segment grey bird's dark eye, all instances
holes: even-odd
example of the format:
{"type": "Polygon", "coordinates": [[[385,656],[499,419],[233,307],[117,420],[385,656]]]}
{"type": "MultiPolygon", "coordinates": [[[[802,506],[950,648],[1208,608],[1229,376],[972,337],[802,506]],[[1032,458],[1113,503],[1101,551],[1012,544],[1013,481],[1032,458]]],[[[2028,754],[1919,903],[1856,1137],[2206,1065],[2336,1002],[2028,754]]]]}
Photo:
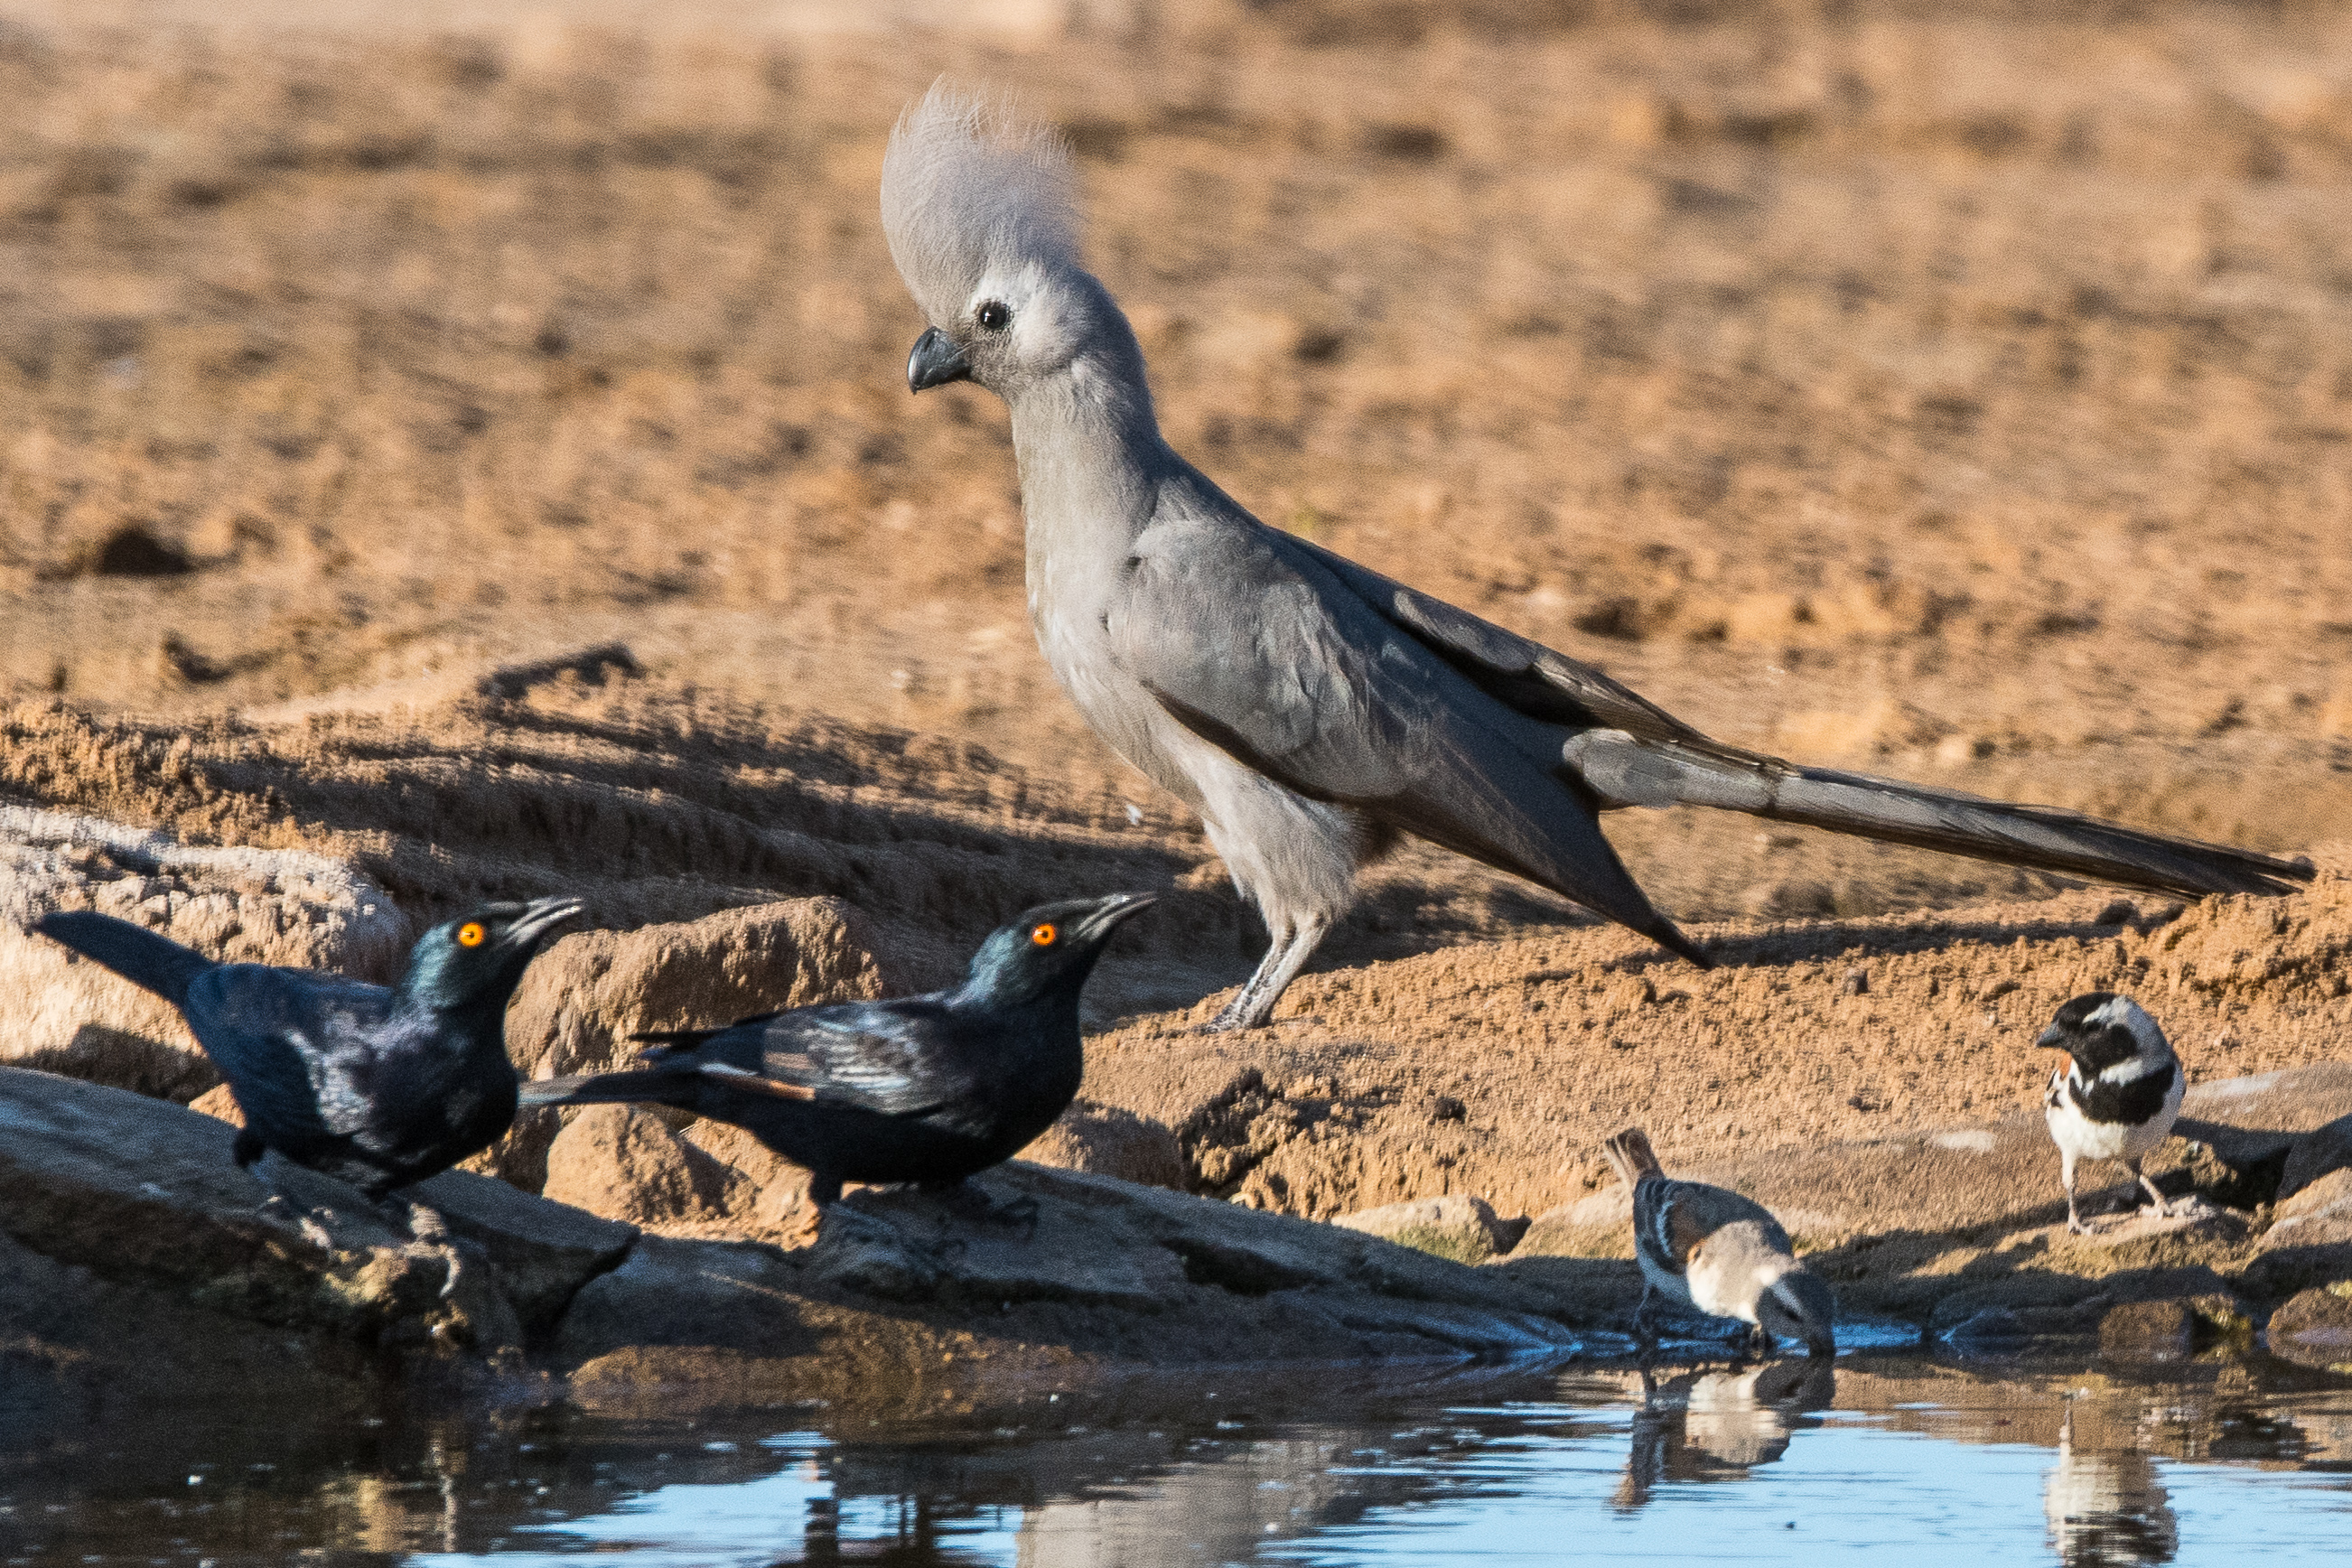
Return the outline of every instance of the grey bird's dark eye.
{"type": "Polygon", "coordinates": [[[1011,312],[1008,307],[1000,302],[992,300],[984,303],[978,310],[976,319],[980,327],[992,331],[1002,331],[1010,323],[1011,312]]]}

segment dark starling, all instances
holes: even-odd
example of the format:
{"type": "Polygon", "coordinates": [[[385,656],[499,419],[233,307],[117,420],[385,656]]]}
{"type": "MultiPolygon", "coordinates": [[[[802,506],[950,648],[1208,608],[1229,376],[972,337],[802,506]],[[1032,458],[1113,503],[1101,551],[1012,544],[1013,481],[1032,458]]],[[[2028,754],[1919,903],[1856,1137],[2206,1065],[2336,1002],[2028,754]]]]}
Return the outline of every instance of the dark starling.
{"type": "Polygon", "coordinates": [[[503,1040],[504,1009],[544,935],[583,909],[577,900],[489,904],[426,932],[415,947],[405,974],[391,988],[314,971],[215,962],[138,925],[90,911],[51,912],[32,928],[164,998],[177,1007],[231,1089],[247,1123],[233,1146],[237,1164],[249,1168],[268,1152],[358,1186],[373,1200],[440,1173],[494,1142],[512,1124],[519,1084],[503,1040]]]}
{"type": "Polygon", "coordinates": [[[1081,990],[1117,927],[1154,901],[1151,894],[1123,894],[1035,907],[984,940],[960,987],[893,1000],[819,1005],[752,1017],[721,1029],[649,1033],[645,1068],[525,1084],[521,1102],[530,1106],[622,1102],[659,1103],[743,1127],[773,1150],[811,1171],[810,1196],[821,1209],[838,1197],[844,1182],[950,1187],[1009,1158],[1053,1124],[1076,1096],[1084,1068],[1078,1008],[1081,990]]]}

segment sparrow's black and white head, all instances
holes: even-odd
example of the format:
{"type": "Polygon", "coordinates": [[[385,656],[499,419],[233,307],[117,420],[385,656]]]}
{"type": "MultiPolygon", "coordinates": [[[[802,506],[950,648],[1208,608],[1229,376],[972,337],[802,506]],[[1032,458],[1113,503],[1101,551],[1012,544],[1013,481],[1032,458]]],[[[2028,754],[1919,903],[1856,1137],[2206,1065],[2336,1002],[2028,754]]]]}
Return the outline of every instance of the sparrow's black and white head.
{"type": "Polygon", "coordinates": [[[2121,1162],[2147,1190],[2161,1215],[2170,1212],[2161,1194],[2142,1170],[2141,1158],[2169,1133],[2185,1090],[2185,1074],[2157,1021],[2127,997],[2095,991],[2065,1002],[2036,1042],[2040,1047],[2065,1050],[2069,1062],[2053,1073],[2045,1098],[2045,1120],[2061,1153],[2070,1231],[2085,1232],[2076,1204],[2075,1166],[2082,1158],[2121,1162]]]}

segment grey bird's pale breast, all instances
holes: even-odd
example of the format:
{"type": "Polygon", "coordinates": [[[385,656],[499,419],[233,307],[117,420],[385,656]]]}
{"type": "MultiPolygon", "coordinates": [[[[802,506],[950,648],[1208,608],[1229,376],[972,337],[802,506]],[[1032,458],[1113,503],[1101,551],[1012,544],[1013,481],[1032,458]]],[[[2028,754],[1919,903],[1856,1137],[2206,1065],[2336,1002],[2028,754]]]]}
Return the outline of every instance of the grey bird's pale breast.
{"type": "Polygon", "coordinates": [[[1115,430],[1097,430],[1083,406],[1041,395],[1038,405],[1015,403],[1013,424],[1025,525],[1025,582],[1030,619],[1041,653],[1089,727],[1125,759],[1197,809],[1202,795],[1177,755],[1189,739],[1115,658],[1107,627],[1129,584],[1128,560],[1159,507],[1160,489],[1115,430]]]}

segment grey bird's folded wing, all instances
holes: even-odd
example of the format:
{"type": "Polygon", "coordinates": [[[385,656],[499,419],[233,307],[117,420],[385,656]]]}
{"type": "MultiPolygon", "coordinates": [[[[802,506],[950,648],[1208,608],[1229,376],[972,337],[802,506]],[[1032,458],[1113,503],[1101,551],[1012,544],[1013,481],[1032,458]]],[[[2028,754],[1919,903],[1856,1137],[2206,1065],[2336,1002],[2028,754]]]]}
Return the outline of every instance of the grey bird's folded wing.
{"type": "Polygon", "coordinates": [[[2006,803],[1950,790],[1790,763],[1712,740],[1591,668],[1305,542],[1277,534],[1282,552],[1314,561],[1391,626],[1410,635],[1484,693],[1527,717],[1571,729],[1560,755],[1603,805],[1696,805],[2158,891],[2195,896],[2217,893],[2281,894],[2315,877],[2311,865],[2105,822],[2062,808],[2006,803]]]}
{"type": "Polygon", "coordinates": [[[1703,964],[1707,961],[1648,900],[1623,868],[1559,756],[1559,733],[1485,694],[1410,631],[1384,618],[1315,557],[1289,551],[1287,537],[1248,522],[1186,516],[1178,510],[1137,539],[1126,584],[1105,623],[1116,658],[1177,722],[1248,767],[1307,798],[1350,807],[1385,825],[1542,884],[1703,964]]]}

